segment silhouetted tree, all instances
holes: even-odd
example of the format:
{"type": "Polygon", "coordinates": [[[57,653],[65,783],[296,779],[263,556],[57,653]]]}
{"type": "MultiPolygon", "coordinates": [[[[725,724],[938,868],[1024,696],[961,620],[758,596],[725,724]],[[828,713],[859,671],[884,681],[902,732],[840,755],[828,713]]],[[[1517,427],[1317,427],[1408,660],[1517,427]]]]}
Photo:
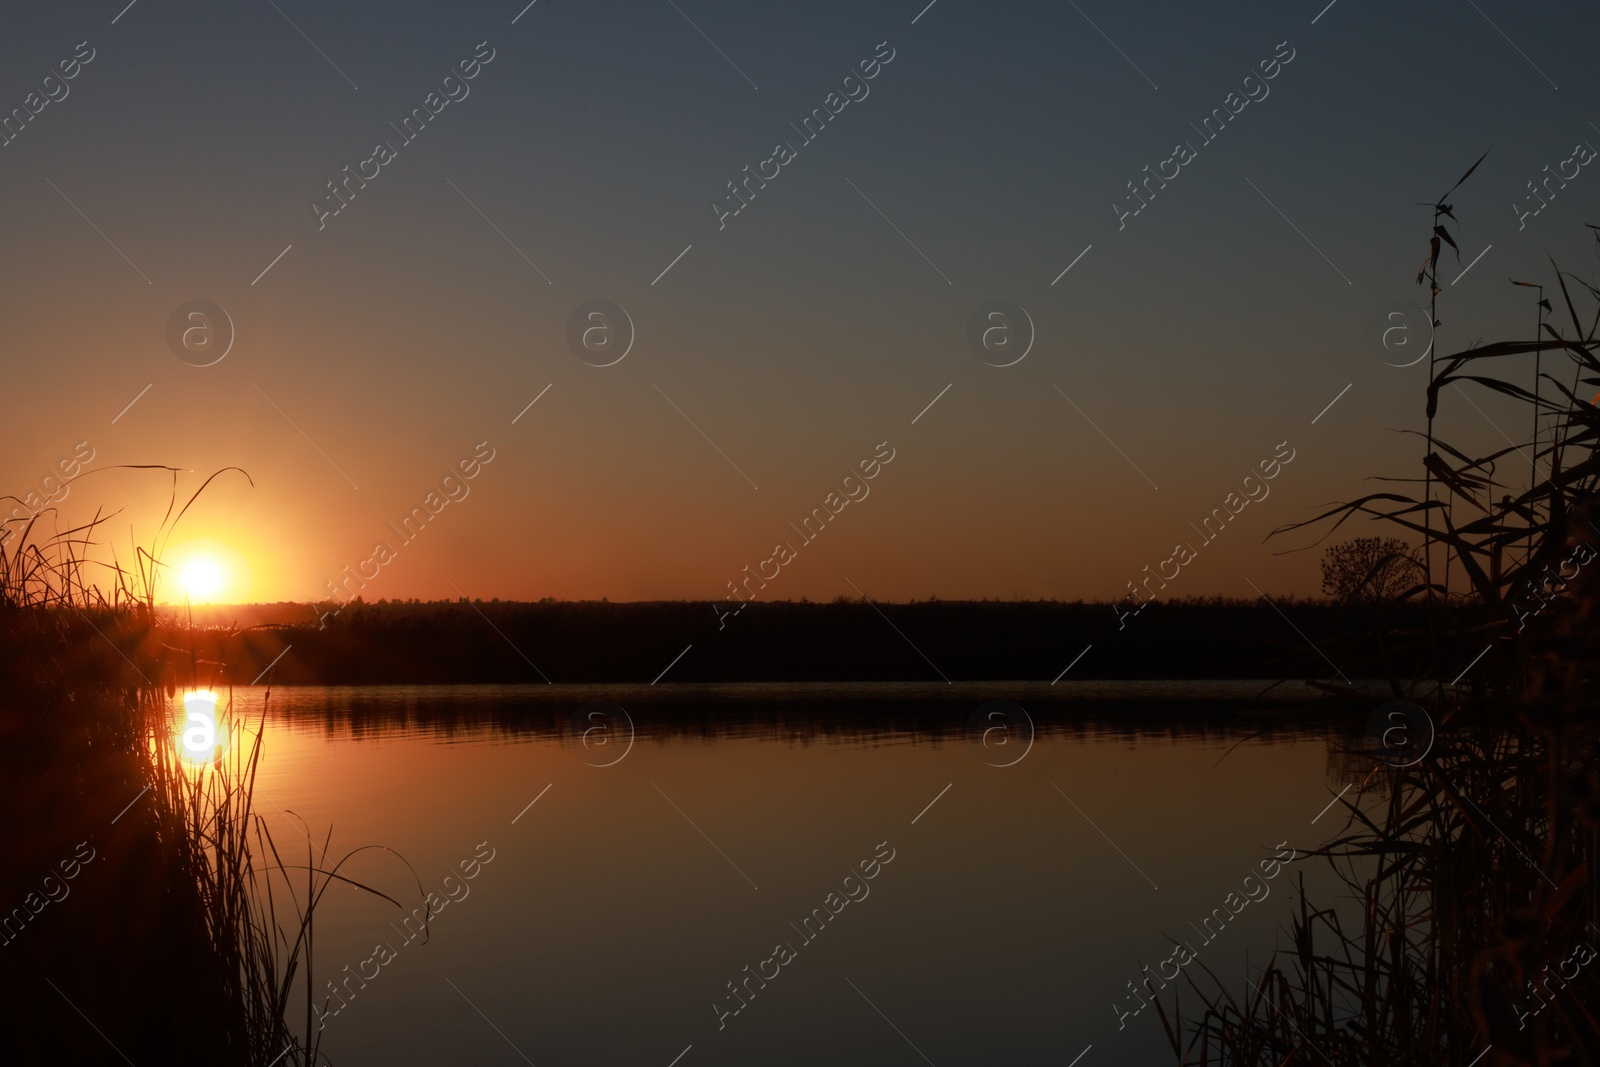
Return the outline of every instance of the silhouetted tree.
{"type": "Polygon", "coordinates": [[[1332,545],[1325,552],[1321,563],[1324,593],[1338,600],[1376,602],[1392,599],[1421,581],[1424,573],[1422,564],[1409,544],[1397,538],[1362,537],[1332,545]]]}

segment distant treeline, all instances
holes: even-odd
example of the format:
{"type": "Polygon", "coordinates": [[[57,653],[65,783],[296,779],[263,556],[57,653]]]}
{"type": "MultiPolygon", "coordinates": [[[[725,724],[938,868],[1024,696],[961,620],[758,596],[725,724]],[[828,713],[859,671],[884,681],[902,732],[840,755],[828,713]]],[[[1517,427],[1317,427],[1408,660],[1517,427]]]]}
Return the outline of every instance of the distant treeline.
{"type": "Polygon", "coordinates": [[[1121,629],[1111,604],[1078,602],[932,601],[899,604],[782,602],[752,603],[736,616],[724,616],[709,602],[354,602],[320,629],[307,605],[211,610],[211,623],[232,617],[235,623],[163,634],[168,647],[194,650],[218,682],[249,683],[286,648],[270,679],[281,684],[589,683],[812,681],[1052,680],[1071,664],[1074,679],[1297,678],[1326,671],[1329,659],[1349,678],[1372,677],[1379,658],[1369,643],[1379,609],[1313,600],[1228,600],[1212,598],[1155,603],[1121,629]]]}

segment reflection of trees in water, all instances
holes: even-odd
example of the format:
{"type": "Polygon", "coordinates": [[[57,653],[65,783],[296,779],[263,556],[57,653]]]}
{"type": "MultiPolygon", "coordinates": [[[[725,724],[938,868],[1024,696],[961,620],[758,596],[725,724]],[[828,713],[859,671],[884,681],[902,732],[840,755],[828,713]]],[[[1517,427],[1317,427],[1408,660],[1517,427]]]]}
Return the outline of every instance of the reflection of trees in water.
{"type": "MultiPolygon", "coordinates": [[[[1382,797],[1388,795],[1387,779],[1380,775],[1373,775],[1374,768],[1382,766],[1374,756],[1369,736],[1363,734],[1352,734],[1335,737],[1327,748],[1328,780],[1337,787],[1350,786],[1359,788],[1366,782],[1365,795],[1382,797]]],[[[1329,818],[1336,814],[1331,812],[1329,818]]]]}
{"type": "Polygon", "coordinates": [[[1187,698],[1150,699],[1131,685],[1119,700],[1115,682],[1097,688],[1095,699],[1062,698],[1062,689],[1035,685],[967,685],[929,697],[927,688],[882,685],[616,687],[458,687],[278,688],[273,693],[274,719],[299,727],[316,724],[329,736],[360,738],[401,735],[457,740],[484,738],[568,739],[577,727],[572,717],[595,700],[623,709],[639,736],[766,739],[856,742],[877,738],[907,743],[938,743],[971,738],[973,713],[993,700],[1015,707],[1007,727],[1048,737],[1251,743],[1325,738],[1348,729],[1343,716],[1314,701],[1313,691],[1266,706],[1249,703],[1264,687],[1257,683],[1199,684],[1187,698]]]}

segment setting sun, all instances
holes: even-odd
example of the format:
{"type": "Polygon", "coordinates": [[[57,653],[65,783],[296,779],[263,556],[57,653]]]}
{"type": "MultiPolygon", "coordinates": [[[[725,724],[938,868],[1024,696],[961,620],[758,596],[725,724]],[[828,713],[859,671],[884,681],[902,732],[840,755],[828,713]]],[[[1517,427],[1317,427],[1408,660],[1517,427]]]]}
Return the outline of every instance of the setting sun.
{"type": "Polygon", "coordinates": [[[164,603],[197,605],[223,603],[250,593],[252,568],[246,556],[233,545],[215,538],[188,542],[167,552],[159,599],[164,603]]]}
{"type": "Polygon", "coordinates": [[[180,572],[180,580],[184,591],[190,600],[197,603],[209,602],[219,594],[225,585],[225,574],[221,564],[209,557],[196,557],[185,564],[180,572]]]}

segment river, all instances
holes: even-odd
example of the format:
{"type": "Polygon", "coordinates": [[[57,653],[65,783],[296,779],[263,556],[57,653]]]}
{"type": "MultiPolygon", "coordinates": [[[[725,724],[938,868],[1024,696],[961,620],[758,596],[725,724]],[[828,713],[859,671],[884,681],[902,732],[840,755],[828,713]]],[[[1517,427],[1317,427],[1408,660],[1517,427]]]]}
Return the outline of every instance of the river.
{"type": "Polygon", "coordinates": [[[962,686],[751,686],[611,689],[529,686],[236,689],[234,721],[266,722],[254,804],[288,863],[314,862],[391,895],[402,907],[342,885],[318,908],[313,976],[328,1004],[321,1050],[340,1067],[400,1064],[922,1064],[1153,1064],[1173,1061],[1160,1020],[1131,987],[1149,974],[1208,985],[1201,963],[1232,984],[1265,960],[1299,906],[1300,879],[1323,902],[1337,891],[1326,863],[1303,858],[1344,824],[1341,806],[1321,814],[1356,772],[1329,724],[1310,715],[1299,687],[1269,708],[1254,702],[1265,682],[962,686]],[[406,919],[430,891],[444,905],[421,935],[406,919]]]}

